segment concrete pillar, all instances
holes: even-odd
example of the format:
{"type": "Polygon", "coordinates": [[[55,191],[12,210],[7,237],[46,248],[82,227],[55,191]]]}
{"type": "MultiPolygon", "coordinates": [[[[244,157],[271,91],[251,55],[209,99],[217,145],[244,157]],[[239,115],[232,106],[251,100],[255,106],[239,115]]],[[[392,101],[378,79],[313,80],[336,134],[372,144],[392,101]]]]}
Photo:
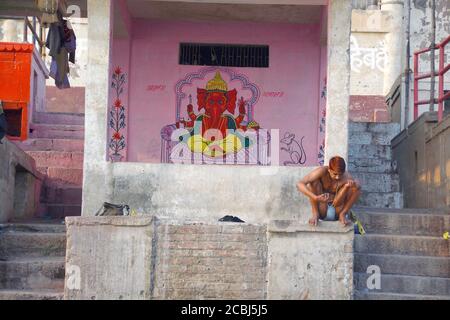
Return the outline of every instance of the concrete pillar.
{"type": "Polygon", "coordinates": [[[403,60],[404,33],[403,28],[404,4],[403,0],[398,1],[386,0],[381,1],[381,10],[385,11],[389,11],[391,16],[390,23],[389,33],[386,34],[385,41],[386,59],[385,64],[384,81],[383,92],[386,96],[390,91],[393,85],[402,72],[403,60]]]}
{"type": "Polygon", "coordinates": [[[351,0],[330,0],[328,7],[328,68],[326,130],[325,153],[325,164],[327,164],[330,158],[336,155],[340,156],[347,160],[348,156],[348,125],[350,82],[350,42],[352,5],[351,0]]]}
{"type": "Polygon", "coordinates": [[[110,164],[107,160],[107,124],[110,83],[112,27],[112,0],[88,0],[88,16],[89,20],[88,31],[88,75],[86,86],[85,127],[84,170],[82,215],[93,215],[103,201],[108,201],[112,186],[111,176],[107,174],[110,164]]]}

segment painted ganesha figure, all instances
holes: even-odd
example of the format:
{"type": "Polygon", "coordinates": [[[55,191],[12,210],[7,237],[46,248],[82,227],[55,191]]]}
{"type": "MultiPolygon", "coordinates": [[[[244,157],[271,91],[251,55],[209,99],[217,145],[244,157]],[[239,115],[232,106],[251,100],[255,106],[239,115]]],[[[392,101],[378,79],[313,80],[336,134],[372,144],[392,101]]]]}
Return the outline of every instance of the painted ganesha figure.
{"type": "Polygon", "coordinates": [[[219,71],[217,71],[214,78],[207,83],[206,89],[198,88],[197,93],[198,114],[194,113],[194,108],[191,101],[187,107],[187,112],[189,117],[188,121],[181,120],[176,124],[179,128],[181,123],[190,132],[179,140],[186,142],[191,152],[200,153],[212,157],[221,157],[227,154],[239,152],[241,149],[250,147],[252,140],[242,134],[249,129],[259,130],[259,125],[254,121],[244,125],[244,119],[246,116],[246,103],[242,96],[238,103],[238,110],[239,114],[235,116],[236,108],[237,93],[236,89],[228,91],[227,83],[223,80],[219,71]]]}

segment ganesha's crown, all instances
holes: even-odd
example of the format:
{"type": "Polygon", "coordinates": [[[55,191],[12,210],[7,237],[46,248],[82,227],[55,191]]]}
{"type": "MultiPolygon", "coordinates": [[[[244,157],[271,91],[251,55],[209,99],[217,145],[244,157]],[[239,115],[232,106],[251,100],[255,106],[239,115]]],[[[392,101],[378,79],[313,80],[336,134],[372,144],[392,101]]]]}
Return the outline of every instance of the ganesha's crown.
{"type": "Polygon", "coordinates": [[[217,71],[214,78],[207,83],[206,88],[207,91],[221,91],[225,92],[228,90],[227,83],[223,80],[219,71],[217,71]]]}

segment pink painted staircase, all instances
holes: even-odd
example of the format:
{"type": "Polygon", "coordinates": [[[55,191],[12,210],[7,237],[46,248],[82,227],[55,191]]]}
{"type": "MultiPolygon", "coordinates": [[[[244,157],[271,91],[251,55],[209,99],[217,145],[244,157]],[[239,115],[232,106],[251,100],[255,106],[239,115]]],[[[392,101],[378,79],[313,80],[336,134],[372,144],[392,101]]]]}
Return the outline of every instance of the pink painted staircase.
{"type": "Polygon", "coordinates": [[[77,216],[81,215],[83,169],[84,145],[84,114],[58,113],[36,113],[30,128],[29,140],[17,144],[34,158],[39,171],[46,176],[41,195],[41,205],[37,217],[59,219],[68,216],[77,216]]]}

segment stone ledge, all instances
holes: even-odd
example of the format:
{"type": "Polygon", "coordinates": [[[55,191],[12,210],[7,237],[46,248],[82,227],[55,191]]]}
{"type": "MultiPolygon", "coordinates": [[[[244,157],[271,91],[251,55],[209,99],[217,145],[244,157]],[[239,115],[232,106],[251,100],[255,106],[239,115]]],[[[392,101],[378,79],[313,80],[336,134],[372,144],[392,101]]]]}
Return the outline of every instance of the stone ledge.
{"type": "Polygon", "coordinates": [[[354,228],[353,224],[348,226],[344,227],[338,222],[323,221],[319,221],[318,226],[312,226],[307,223],[304,223],[293,220],[271,220],[268,225],[268,232],[277,233],[293,233],[302,232],[325,233],[344,233],[353,232],[354,228]]]}
{"type": "Polygon", "coordinates": [[[105,216],[83,217],[66,217],[66,225],[105,225],[128,226],[143,226],[152,224],[155,220],[161,223],[172,225],[177,225],[208,226],[228,226],[226,227],[235,226],[233,227],[246,226],[262,227],[266,224],[241,223],[231,222],[222,222],[211,219],[202,220],[196,219],[183,220],[156,216],[152,215],[142,215],[138,216],[105,216]]]}
{"type": "Polygon", "coordinates": [[[141,216],[137,217],[123,216],[106,216],[102,217],[66,217],[65,222],[66,226],[87,226],[102,225],[125,226],[144,226],[151,225],[157,218],[153,216],[141,216]]]}

